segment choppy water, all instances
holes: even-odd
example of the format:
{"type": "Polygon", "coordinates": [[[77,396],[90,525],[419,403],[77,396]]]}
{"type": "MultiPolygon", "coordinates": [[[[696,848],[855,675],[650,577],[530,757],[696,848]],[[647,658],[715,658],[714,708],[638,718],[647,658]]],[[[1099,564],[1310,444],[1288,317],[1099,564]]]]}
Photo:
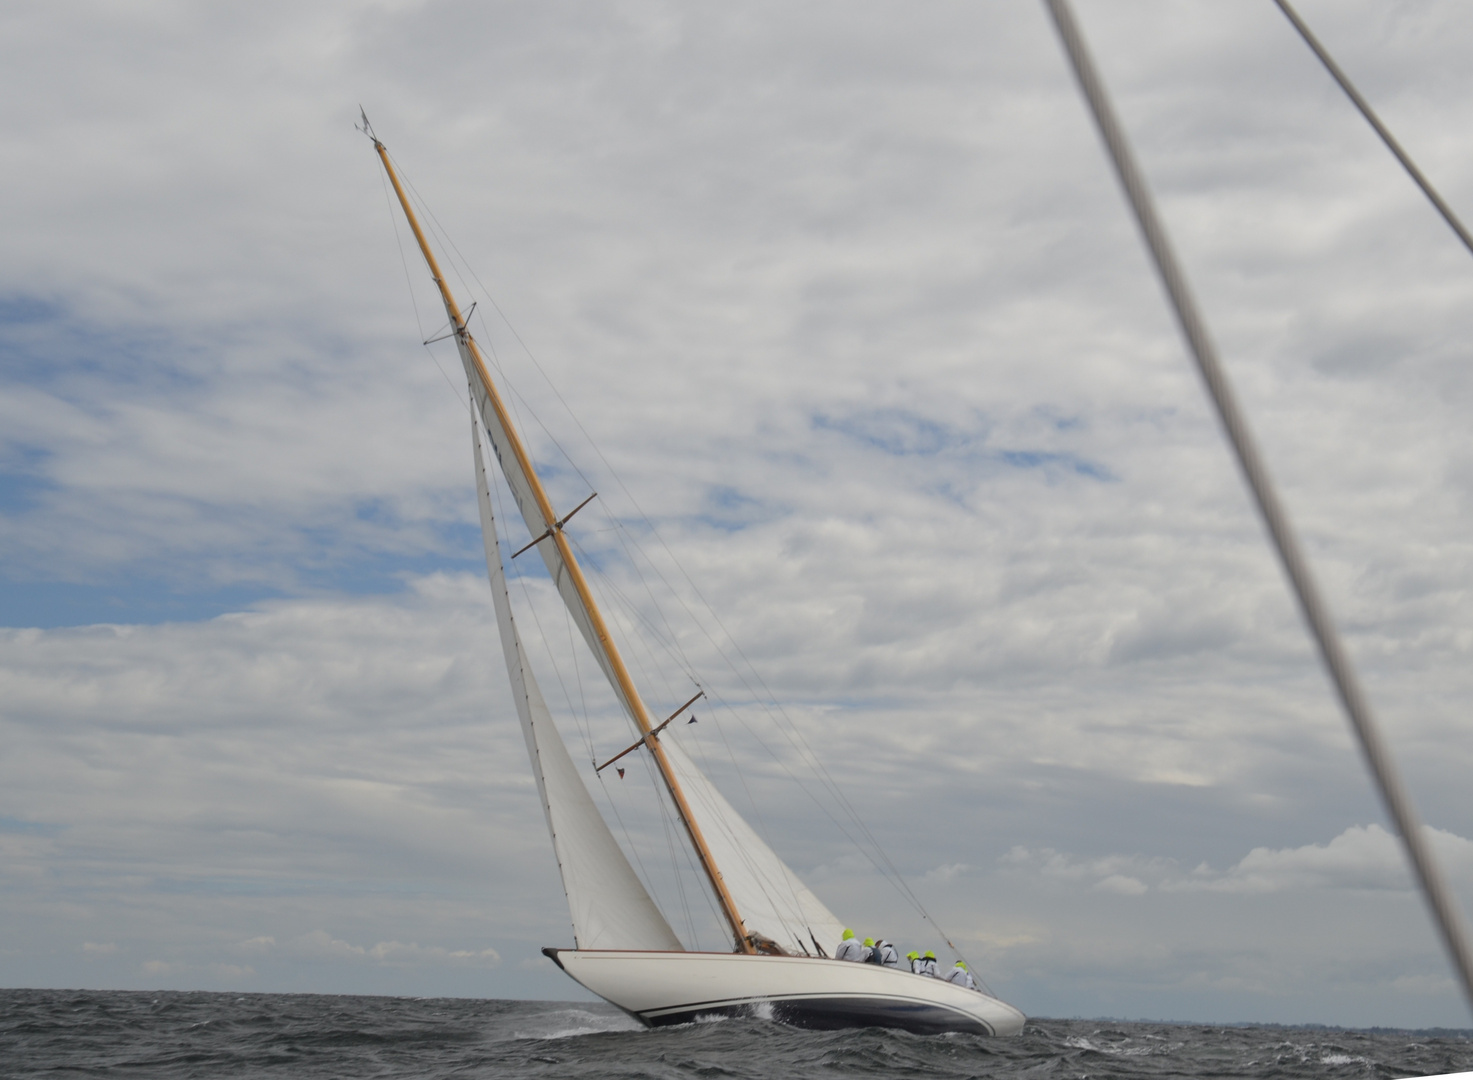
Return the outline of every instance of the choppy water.
{"type": "Polygon", "coordinates": [[[609,1006],[542,1002],[303,995],[0,990],[0,1075],[7,1078],[134,1077],[306,1078],[347,1077],[732,1078],[736,1080],[806,1080],[813,1077],[1132,1077],[1403,1077],[1473,1070],[1473,1043],[1465,1033],[1412,1033],[1075,1021],[1033,1020],[1016,1040],[990,1040],[968,1036],[917,1036],[891,1031],[808,1032],[760,1019],[737,1019],[647,1031],[609,1006]]]}

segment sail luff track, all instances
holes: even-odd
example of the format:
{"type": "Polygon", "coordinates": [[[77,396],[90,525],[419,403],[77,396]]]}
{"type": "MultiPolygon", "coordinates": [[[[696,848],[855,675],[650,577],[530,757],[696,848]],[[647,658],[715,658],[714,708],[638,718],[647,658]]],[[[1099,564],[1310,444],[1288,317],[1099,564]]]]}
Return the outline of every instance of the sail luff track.
{"type": "Polygon", "coordinates": [[[482,356],[419,223],[382,141],[372,140],[442,299],[488,436],[517,503],[554,580],[621,702],[641,733],[729,924],[738,951],[750,953],[757,951],[661,743],[651,735],[653,725],[647,709],[616,646],[525,447],[513,424],[482,356]],[[526,505],[523,488],[534,504],[526,505]],[[505,460],[504,447],[513,460],[505,460]]]}
{"type": "Polygon", "coordinates": [[[1067,0],[1044,0],[1156,266],[1181,329],[1277,551],[1303,615],[1386,808],[1400,836],[1414,874],[1469,1003],[1473,1007],[1473,958],[1457,905],[1440,870],[1415,807],[1380,731],[1369,703],[1242,412],[1152,198],[1067,0]]]}

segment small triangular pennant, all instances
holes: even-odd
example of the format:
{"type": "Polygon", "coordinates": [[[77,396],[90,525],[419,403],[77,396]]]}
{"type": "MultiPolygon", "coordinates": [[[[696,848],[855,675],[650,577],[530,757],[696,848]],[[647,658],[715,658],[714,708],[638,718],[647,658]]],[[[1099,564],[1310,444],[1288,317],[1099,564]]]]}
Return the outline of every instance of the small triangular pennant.
{"type": "Polygon", "coordinates": [[[625,773],[625,769],[621,767],[616,767],[619,778],[623,780],[625,773]]]}
{"type": "Polygon", "coordinates": [[[697,723],[697,718],[693,713],[688,721],[688,725],[697,723]]]}

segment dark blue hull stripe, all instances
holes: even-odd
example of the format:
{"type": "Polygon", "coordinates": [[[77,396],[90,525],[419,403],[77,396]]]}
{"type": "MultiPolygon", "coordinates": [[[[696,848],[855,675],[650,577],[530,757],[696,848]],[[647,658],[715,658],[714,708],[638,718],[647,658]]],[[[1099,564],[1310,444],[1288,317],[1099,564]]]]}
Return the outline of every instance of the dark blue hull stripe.
{"type": "Polygon", "coordinates": [[[639,1018],[652,1027],[691,1022],[701,1017],[749,1015],[770,1006],[773,1019],[805,1028],[824,1029],[877,1026],[896,1028],[920,1034],[962,1032],[991,1036],[993,1029],[975,1016],[939,1005],[906,999],[865,996],[836,996],[813,995],[782,998],[729,999],[684,1004],[638,1014],[639,1018]]]}

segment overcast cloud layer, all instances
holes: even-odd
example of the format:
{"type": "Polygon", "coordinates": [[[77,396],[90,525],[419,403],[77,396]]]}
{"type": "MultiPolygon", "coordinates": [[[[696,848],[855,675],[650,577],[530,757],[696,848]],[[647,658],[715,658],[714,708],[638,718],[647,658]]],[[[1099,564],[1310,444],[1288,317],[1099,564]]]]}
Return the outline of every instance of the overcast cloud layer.
{"type": "MultiPolygon", "coordinates": [[[[1002,996],[1033,1014],[1466,1026],[1469,1020],[1192,371],[1039,5],[320,4],[228,6],[10,4],[0,16],[0,180],[8,213],[0,255],[0,869],[0,982],[7,984],[571,997],[581,992],[537,953],[572,936],[502,667],[481,566],[463,399],[453,349],[420,346],[443,322],[364,138],[351,129],[361,101],[432,215],[562,508],[600,491],[571,531],[594,566],[655,711],[688,695],[682,656],[720,700],[684,738],[839,917],[921,949],[939,944],[820,808],[834,809],[791,740],[800,731],[916,891],[1002,996]],[[730,667],[723,624],[783,710],[730,667]]],[[[1081,4],[1082,18],[1264,448],[1460,897],[1472,903],[1473,485],[1473,263],[1269,3],[1151,3],[1081,4]]],[[[1473,17],[1457,3],[1304,2],[1303,13],[1454,206],[1473,217],[1473,17]]],[[[577,758],[620,748],[625,737],[536,574],[523,581],[551,655],[540,673],[577,758]]],[[[700,896],[656,865],[667,850],[640,768],[602,789],[682,933],[716,945],[700,896]]]]}

